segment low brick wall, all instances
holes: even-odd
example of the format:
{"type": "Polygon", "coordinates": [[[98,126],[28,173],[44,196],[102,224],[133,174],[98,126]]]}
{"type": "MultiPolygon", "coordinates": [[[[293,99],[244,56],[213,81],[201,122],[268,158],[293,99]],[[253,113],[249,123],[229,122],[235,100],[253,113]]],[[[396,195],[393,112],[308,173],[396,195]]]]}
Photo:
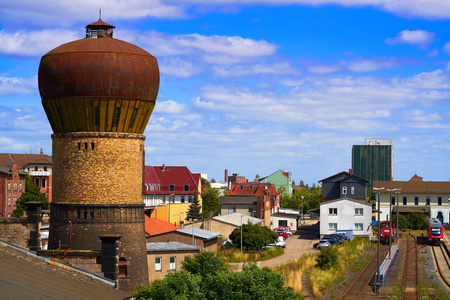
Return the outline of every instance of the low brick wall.
{"type": "Polygon", "coordinates": [[[19,246],[24,248],[28,248],[27,241],[30,237],[30,231],[32,228],[33,224],[28,224],[26,218],[0,218],[0,238],[8,242],[19,246]]]}
{"type": "Polygon", "coordinates": [[[65,264],[85,270],[101,276],[104,276],[101,270],[101,266],[98,260],[101,255],[101,251],[79,250],[41,250],[36,253],[40,256],[44,256],[50,258],[50,259],[59,263],[65,264]]]}

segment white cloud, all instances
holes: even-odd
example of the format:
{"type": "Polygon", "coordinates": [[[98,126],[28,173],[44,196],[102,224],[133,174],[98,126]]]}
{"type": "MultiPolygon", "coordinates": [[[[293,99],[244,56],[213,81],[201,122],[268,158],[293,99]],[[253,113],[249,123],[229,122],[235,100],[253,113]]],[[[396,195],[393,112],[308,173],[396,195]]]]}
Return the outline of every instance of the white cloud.
{"type": "Polygon", "coordinates": [[[14,77],[10,78],[4,77],[0,77],[0,95],[15,94],[32,94],[38,92],[37,85],[37,77],[29,78],[24,78],[14,77]]]}
{"type": "Polygon", "coordinates": [[[435,36],[434,32],[430,32],[423,30],[403,30],[394,38],[386,38],[385,43],[390,45],[405,44],[410,45],[417,46],[421,48],[425,48],[434,41],[435,36]]]}
{"type": "Polygon", "coordinates": [[[39,56],[64,43],[81,38],[76,32],[67,30],[48,30],[25,32],[26,31],[13,32],[9,32],[5,30],[0,30],[0,53],[11,55],[30,56],[39,56]]]}
{"type": "Polygon", "coordinates": [[[450,55],[450,42],[446,42],[444,46],[443,47],[443,51],[449,55],[450,55]]]}
{"type": "Polygon", "coordinates": [[[165,58],[159,61],[159,67],[161,74],[168,75],[176,77],[186,78],[191,76],[201,71],[199,67],[190,62],[177,57],[172,57],[170,58],[165,58]]]}
{"type": "Polygon", "coordinates": [[[161,102],[157,102],[154,111],[154,113],[159,114],[180,114],[186,111],[186,106],[187,105],[178,103],[172,100],[168,100],[168,101],[161,102]]]}
{"type": "Polygon", "coordinates": [[[293,67],[287,63],[278,63],[274,64],[265,64],[243,65],[239,65],[224,67],[212,67],[215,74],[221,77],[230,77],[252,75],[277,74],[292,74],[296,73],[293,67]]]}

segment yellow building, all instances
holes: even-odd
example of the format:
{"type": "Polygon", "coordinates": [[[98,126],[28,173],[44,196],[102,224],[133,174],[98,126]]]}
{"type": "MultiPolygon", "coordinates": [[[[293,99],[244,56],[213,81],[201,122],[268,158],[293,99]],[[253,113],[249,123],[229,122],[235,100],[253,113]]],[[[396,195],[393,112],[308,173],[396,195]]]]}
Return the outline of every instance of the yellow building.
{"type": "MultiPolygon", "coordinates": [[[[144,191],[145,213],[151,218],[157,218],[171,223],[176,225],[181,224],[186,222],[187,212],[192,202],[197,198],[201,206],[202,201],[201,194],[201,178],[199,173],[191,173],[187,167],[181,166],[145,166],[144,191]]],[[[203,211],[200,208],[200,213],[203,211]]]]}

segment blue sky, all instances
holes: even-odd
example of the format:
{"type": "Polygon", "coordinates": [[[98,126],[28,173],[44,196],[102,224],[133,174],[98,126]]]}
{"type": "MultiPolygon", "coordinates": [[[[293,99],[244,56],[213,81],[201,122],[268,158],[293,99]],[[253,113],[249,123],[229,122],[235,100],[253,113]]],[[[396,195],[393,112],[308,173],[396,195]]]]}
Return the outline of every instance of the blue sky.
{"type": "Polygon", "coordinates": [[[37,152],[43,147],[45,153],[51,154],[51,129],[41,105],[37,84],[37,72],[41,56],[63,43],[84,37],[86,24],[98,21],[98,9],[102,8],[102,20],[116,26],[115,37],[138,45],[157,57],[160,68],[161,83],[156,108],[145,131],[147,165],[186,165],[194,172],[206,173],[211,178],[223,180],[224,168],[253,180],[255,175],[266,176],[280,169],[291,172],[294,180],[311,184],[336,173],[351,168],[351,145],[363,144],[366,137],[394,138],[394,180],[407,180],[416,173],[426,180],[450,181],[450,137],[450,2],[434,0],[276,0],[210,0],[207,6],[200,0],[145,1],[141,0],[115,1],[59,1],[49,0],[39,4],[29,0],[8,1],[0,0],[0,152],[22,153],[37,152]]]}

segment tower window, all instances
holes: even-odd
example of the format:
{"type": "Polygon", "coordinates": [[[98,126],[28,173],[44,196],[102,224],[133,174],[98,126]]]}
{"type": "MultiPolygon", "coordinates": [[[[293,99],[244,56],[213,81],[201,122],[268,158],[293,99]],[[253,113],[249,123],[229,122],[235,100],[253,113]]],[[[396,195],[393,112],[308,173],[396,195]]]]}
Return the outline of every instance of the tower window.
{"type": "Polygon", "coordinates": [[[116,107],[115,110],[114,118],[113,122],[113,126],[118,126],[119,116],[120,118],[120,112],[121,108],[120,107],[116,107]]]}
{"type": "Polygon", "coordinates": [[[91,143],[91,149],[94,149],[95,147],[95,143],[91,143]]]}
{"type": "Polygon", "coordinates": [[[99,126],[100,124],[100,108],[99,106],[95,106],[95,125],[99,126]]]}
{"type": "Polygon", "coordinates": [[[78,143],[78,150],[82,149],[81,148],[81,143],[78,143]]]}
{"type": "Polygon", "coordinates": [[[135,109],[133,110],[130,122],[129,127],[133,127],[135,122],[136,117],[138,109],[137,108],[133,108],[135,109]]]}
{"type": "Polygon", "coordinates": [[[85,149],[88,149],[88,143],[86,142],[84,143],[85,149]]]}

